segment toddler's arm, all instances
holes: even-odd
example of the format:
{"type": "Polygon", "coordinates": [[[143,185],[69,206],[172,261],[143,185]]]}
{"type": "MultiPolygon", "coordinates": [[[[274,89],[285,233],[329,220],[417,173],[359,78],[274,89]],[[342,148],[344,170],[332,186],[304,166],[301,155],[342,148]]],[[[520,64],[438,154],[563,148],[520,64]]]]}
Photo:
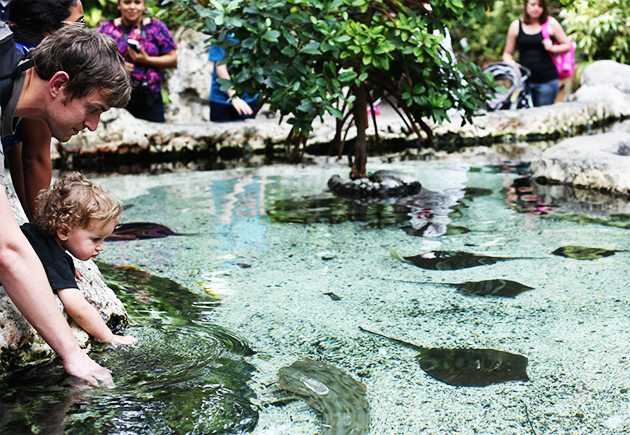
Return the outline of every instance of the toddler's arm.
{"type": "Polygon", "coordinates": [[[123,344],[130,345],[135,343],[137,339],[131,336],[121,336],[113,334],[107,326],[94,306],[91,305],[84,297],[79,289],[73,288],[64,289],[58,290],[58,295],[62,302],[68,314],[87,332],[99,341],[114,344],[123,344]]]}

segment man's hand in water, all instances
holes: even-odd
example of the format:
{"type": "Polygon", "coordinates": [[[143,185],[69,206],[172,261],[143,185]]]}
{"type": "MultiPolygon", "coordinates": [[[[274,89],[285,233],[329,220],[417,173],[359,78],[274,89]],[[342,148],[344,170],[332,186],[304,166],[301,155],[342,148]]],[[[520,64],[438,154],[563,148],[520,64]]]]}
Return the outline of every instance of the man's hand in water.
{"type": "Polygon", "coordinates": [[[63,360],[64,367],[68,374],[81,378],[93,386],[98,387],[104,386],[108,388],[113,388],[115,387],[110,370],[101,366],[91,359],[87,354],[80,350],[77,354],[67,360],[63,360]]]}

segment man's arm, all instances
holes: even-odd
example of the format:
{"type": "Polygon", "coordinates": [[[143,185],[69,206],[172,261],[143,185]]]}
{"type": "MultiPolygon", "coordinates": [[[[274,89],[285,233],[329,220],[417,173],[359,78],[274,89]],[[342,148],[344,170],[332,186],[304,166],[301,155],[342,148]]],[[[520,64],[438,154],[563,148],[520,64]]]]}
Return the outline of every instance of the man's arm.
{"type": "Polygon", "coordinates": [[[99,365],[86,355],[78,345],[62,313],[59,309],[40,261],[20,229],[12,213],[4,185],[0,185],[0,257],[0,279],[7,293],[21,313],[60,357],[67,372],[83,379],[97,387],[100,382],[109,387],[115,387],[109,370],[99,365]]]}
{"type": "Polygon", "coordinates": [[[24,176],[24,192],[25,196],[24,200],[20,199],[23,204],[26,203],[25,211],[28,217],[32,222],[35,212],[37,196],[41,190],[50,187],[52,176],[52,163],[50,155],[51,139],[51,133],[45,121],[28,119],[24,118],[22,121],[21,134],[23,141],[21,156],[23,174],[28,174],[28,176],[24,176]]]}

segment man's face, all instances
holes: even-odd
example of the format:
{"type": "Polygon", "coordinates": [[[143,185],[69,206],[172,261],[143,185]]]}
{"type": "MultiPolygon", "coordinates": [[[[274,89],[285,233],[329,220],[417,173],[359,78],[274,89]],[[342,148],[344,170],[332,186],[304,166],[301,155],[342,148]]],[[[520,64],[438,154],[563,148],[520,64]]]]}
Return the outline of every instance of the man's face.
{"type": "Polygon", "coordinates": [[[91,131],[96,130],[101,114],[109,109],[106,100],[101,94],[99,90],[96,89],[84,97],[71,99],[64,89],[55,100],[50,115],[47,120],[48,125],[53,137],[61,142],[65,142],[78,133],[87,127],[91,131]]]}

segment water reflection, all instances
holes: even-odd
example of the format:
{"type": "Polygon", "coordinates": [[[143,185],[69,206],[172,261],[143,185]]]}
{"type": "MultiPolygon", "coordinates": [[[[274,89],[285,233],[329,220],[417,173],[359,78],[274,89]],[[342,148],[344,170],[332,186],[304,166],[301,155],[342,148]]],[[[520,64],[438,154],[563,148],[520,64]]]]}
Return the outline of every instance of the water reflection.
{"type": "Polygon", "coordinates": [[[342,198],[331,193],[286,200],[274,200],[273,207],[266,212],[270,218],[278,222],[295,223],[321,223],[336,224],[346,222],[366,222],[369,227],[380,228],[389,225],[407,222],[409,225],[402,227],[410,235],[426,237],[435,237],[448,234],[461,234],[469,231],[465,227],[450,225],[450,220],[456,210],[467,207],[459,200],[465,196],[464,190],[452,189],[443,193],[422,189],[418,194],[404,198],[391,198],[387,200],[375,200],[368,202],[342,198]]]}
{"type": "Polygon", "coordinates": [[[171,280],[154,276],[137,269],[99,264],[108,284],[124,302],[132,320],[132,334],[139,338],[139,346],[114,348],[97,345],[92,355],[96,361],[112,370],[117,386],[111,390],[74,387],[60,364],[40,366],[0,378],[0,407],[2,414],[0,433],[135,434],[230,434],[248,432],[254,429],[258,420],[258,414],[249,401],[254,395],[248,384],[254,368],[242,358],[253,353],[248,345],[207,319],[206,313],[216,305],[216,299],[195,295],[171,280]]]}
{"type": "Polygon", "coordinates": [[[630,228],[630,203],[627,198],[610,195],[600,191],[582,189],[571,186],[542,184],[528,177],[520,177],[512,180],[507,179],[505,184],[506,194],[506,202],[518,212],[539,215],[543,218],[572,221],[584,224],[596,224],[626,228],[630,228]]]}

